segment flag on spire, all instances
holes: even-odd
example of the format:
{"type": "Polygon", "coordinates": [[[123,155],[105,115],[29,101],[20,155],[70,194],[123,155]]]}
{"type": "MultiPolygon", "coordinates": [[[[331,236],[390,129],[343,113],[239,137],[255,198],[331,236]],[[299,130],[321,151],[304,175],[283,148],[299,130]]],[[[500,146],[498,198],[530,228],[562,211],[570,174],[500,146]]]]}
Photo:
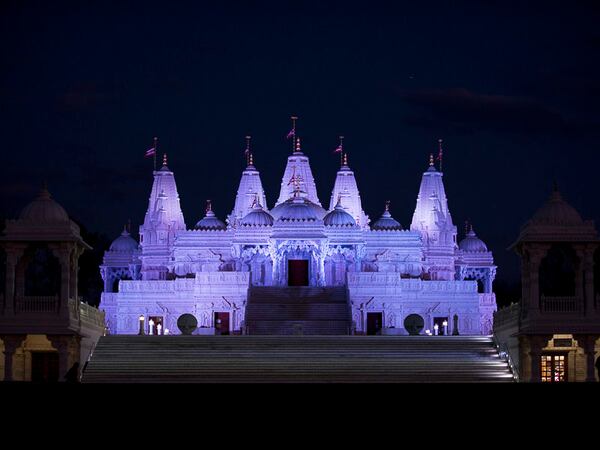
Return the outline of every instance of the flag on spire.
{"type": "Polygon", "coordinates": [[[145,157],[151,157],[155,155],[156,153],[156,148],[154,147],[149,149],[145,152],[145,157]]]}
{"type": "Polygon", "coordinates": [[[439,144],[439,148],[438,155],[436,158],[436,161],[439,161],[440,165],[440,173],[442,170],[443,150],[442,145],[442,139],[440,139],[438,140],[439,144]]]}
{"type": "Polygon", "coordinates": [[[299,118],[295,116],[291,116],[292,123],[292,127],[291,129],[286,136],[286,139],[291,139],[291,138],[296,136],[296,120],[299,118]]]}

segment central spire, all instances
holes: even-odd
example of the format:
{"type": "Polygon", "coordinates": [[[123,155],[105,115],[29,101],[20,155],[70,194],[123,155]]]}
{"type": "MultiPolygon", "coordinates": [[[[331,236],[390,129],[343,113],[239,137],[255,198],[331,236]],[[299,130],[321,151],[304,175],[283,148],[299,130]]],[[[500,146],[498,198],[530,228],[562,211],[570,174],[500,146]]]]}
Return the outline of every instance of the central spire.
{"type": "Polygon", "coordinates": [[[317,193],[315,180],[313,176],[308,157],[303,152],[301,146],[301,141],[296,132],[296,121],[298,117],[292,115],[292,128],[288,134],[287,139],[293,138],[293,153],[288,158],[287,164],[282,178],[279,196],[275,206],[283,203],[295,195],[295,187],[288,182],[293,176],[299,176],[302,181],[305,197],[311,202],[321,206],[317,193]]]}

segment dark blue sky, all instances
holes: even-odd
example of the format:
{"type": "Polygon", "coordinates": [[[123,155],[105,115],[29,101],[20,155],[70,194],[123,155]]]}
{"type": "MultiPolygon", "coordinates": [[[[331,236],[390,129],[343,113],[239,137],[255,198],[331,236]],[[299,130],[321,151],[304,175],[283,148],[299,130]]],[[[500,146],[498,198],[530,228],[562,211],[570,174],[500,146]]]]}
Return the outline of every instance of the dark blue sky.
{"type": "Polygon", "coordinates": [[[4,66],[0,74],[0,129],[4,172],[0,180],[1,216],[14,217],[46,178],[53,196],[88,229],[116,236],[129,218],[135,229],[143,217],[151,185],[152,162],[142,156],[157,135],[175,173],[187,225],[192,226],[203,214],[205,198],[210,198],[221,219],[231,210],[243,163],[244,136],[251,133],[256,164],[261,172],[270,207],[276,199],[290,145],[285,140],[291,114],[299,115],[298,133],[311,160],[321,200],[327,206],[339,160],[333,153],[339,134],[344,134],[351,166],[355,171],[366,211],[374,220],[381,214],[385,200],[392,200],[392,214],[405,226],[410,225],[421,175],[440,136],[445,141],[444,172],[451,213],[462,234],[464,220],[470,218],[479,234],[493,251],[499,265],[498,279],[513,280],[518,272],[518,259],[505,249],[517,235],[519,227],[550,194],[553,178],[565,196],[586,218],[600,219],[596,174],[600,147],[600,9],[591,2],[484,2],[331,2],[216,2],[221,6],[208,6],[203,2],[65,2],[4,1],[0,7],[0,46],[4,66]]]}

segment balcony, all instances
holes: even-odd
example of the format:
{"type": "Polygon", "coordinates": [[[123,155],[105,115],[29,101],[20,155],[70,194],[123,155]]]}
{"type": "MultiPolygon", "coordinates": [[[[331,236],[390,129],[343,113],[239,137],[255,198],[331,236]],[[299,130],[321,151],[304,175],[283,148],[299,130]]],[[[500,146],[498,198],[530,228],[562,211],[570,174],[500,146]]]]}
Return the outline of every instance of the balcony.
{"type": "Polygon", "coordinates": [[[573,296],[553,297],[541,296],[541,310],[545,313],[577,313],[583,311],[583,302],[581,298],[573,296]]]}
{"type": "Polygon", "coordinates": [[[24,296],[17,299],[15,303],[15,311],[18,313],[52,313],[57,312],[58,302],[58,296],[24,296]]]}

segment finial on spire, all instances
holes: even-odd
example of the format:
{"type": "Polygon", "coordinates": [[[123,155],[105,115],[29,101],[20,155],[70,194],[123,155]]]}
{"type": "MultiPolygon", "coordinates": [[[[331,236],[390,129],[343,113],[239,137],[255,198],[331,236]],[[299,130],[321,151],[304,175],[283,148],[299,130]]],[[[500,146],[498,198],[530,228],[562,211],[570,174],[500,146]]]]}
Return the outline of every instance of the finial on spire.
{"type": "Polygon", "coordinates": [[[441,137],[438,141],[439,145],[439,151],[437,159],[439,160],[439,169],[441,173],[442,171],[443,151],[442,145],[442,141],[441,137]]]}
{"type": "Polygon", "coordinates": [[[163,167],[166,167],[167,165],[167,155],[165,152],[163,155],[163,167]]]}
{"type": "Polygon", "coordinates": [[[347,153],[344,153],[343,156],[342,166],[348,166],[347,153]]]}
{"type": "Polygon", "coordinates": [[[432,153],[430,155],[429,162],[429,166],[432,167],[434,166],[434,157],[432,153]]]}
{"type": "Polygon", "coordinates": [[[388,212],[389,212],[390,202],[391,204],[390,200],[386,200],[385,205],[385,211],[388,212]]]}
{"type": "Polygon", "coordinates": [[[251,136],[247,135],[246,137],[245,135],[246,142],[245,155],[247,160],[247,164],[248,166],[252,165],[252,154],[250,148],[250,144],[251,136]]]}
{"type": "Polygon", "coordinates": [[[211,200],[207,199],[206,202],[206,213],[208,213],[212,211],[212,207],[211,200]]]}
{"type": "Polygon", "coordinates": [[[301,146],[300,137],[297,137],[296,139],[295,152],[297,153],[301,153],[301,146]]]}

